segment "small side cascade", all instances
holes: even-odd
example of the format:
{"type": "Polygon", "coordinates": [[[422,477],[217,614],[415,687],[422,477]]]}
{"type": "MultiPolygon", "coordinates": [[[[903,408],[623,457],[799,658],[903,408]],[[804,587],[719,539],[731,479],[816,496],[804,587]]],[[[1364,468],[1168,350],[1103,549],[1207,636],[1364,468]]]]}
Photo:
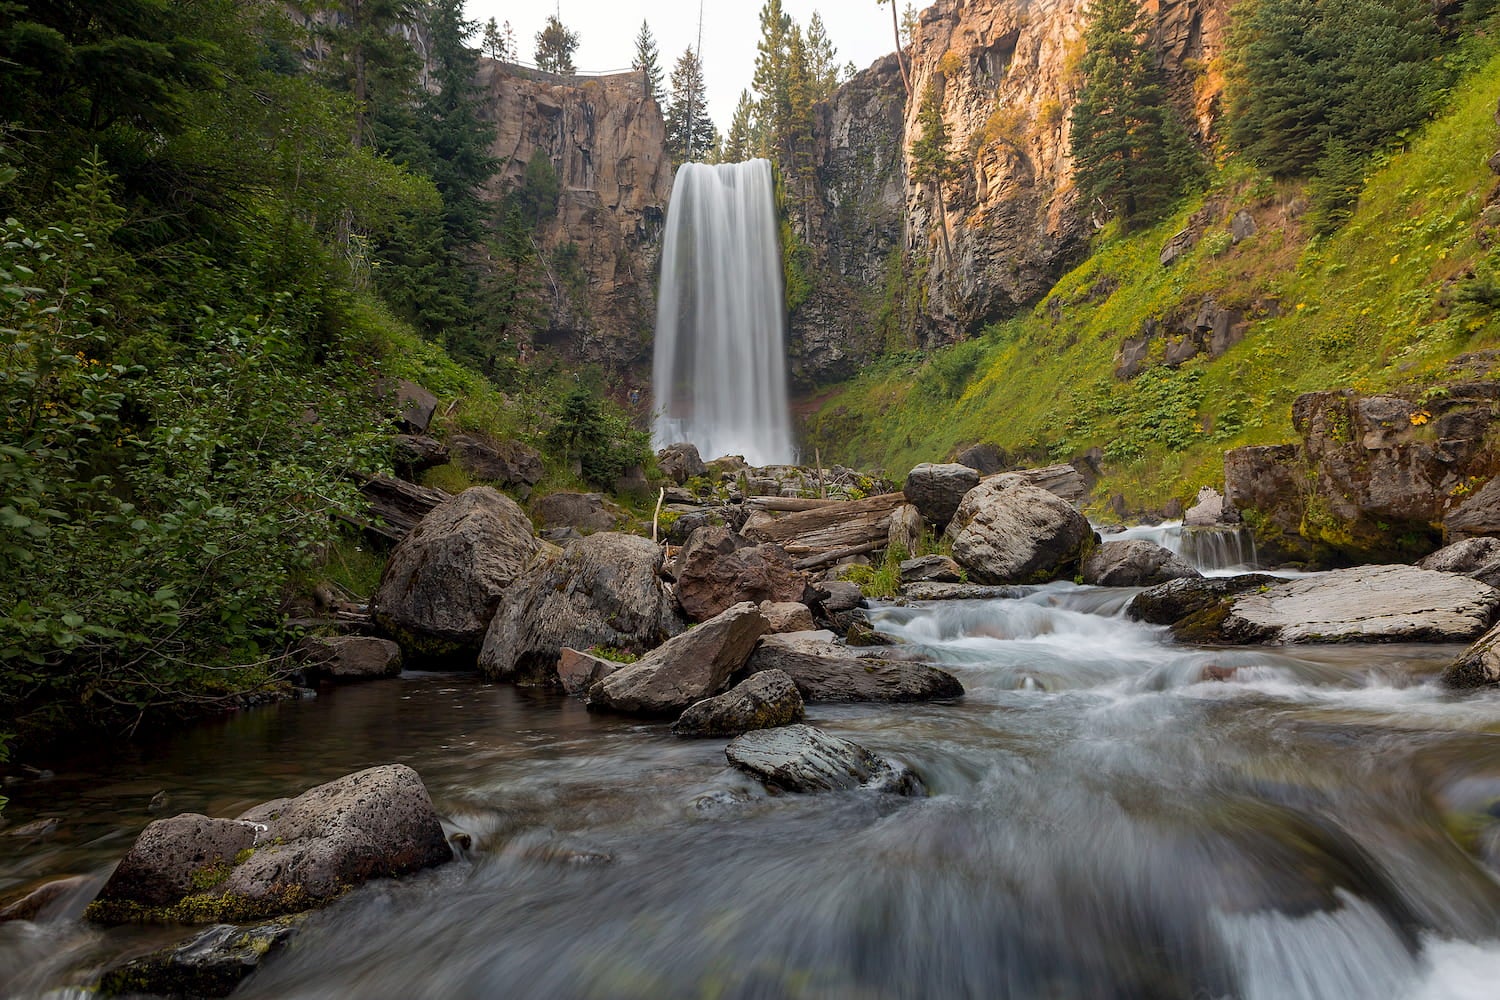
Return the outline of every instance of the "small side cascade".
{"type": "Polygon", "coordinates": [[[761,159],[736,164],[684,164],[677,173],[667,219],[658,302],[653,378],[656,408],[654,438],[657,448],[683,440],[694,444],[705,458],[739,454],[755,467],[795,462],[787,390],[785,333],[786,319],[771,162],[761,159]]]}
{"type": "Polygon", "coordinates": [[[1177,554],[1204,575],[1229,575],[1257,571],[1260,567],[1253,535],[1244,525],[1185,526],[1181,521],[1169,521],[1158,525],[1131,527],[1122,532],[1104,536],[1106,540],[1142,539],[1154,542],[1177,554]]]}

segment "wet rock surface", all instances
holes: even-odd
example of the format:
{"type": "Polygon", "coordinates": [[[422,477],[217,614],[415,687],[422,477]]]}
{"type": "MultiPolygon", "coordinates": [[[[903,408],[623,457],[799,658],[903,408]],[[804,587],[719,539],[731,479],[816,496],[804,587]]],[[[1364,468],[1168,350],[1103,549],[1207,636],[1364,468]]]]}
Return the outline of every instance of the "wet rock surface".
{"type": "Polygon", "coordinates": [[[765,636],[758,644],[745,667],[752,672],[778,670],[793,679],[805,702],[910,702],[957,698],[964,694],[963,686],[951,673],[926,663],[896,657],[890,648],[878,647],[879,655],[855,656],[850,649],[831,642],[831,632],[765,636]]]}
{"type": "Polygon", "coordinates": [[[1477,688],[1500,684],[1500,626],[1488,632],[1470,646],[1452,663],[1445,667],[1440,677],[1442,684],[1454,688],[1477,688]]]}
{"type": "Polygon", "coordinates": [[[1131,587],[1136,586],[1152,586],[1176,579],[1202,576],[1199,572],[1173,552],[1153,542],[1137,539],[1102,542],[1083,562],[1081,568],[1083,582],[1090,585],[1131,587]]]}
{"type": "Polygon", "coordinates": [[[749,731],[789,725],[801,719],[804,711],[803,701],[793,680],[781,671],[770,670],[754,674],[723,694],[697,702],[684,711],[672,728],[673,734],[686,737],[712,737],[735,736],[749,731]]]}
{"type": "Polygon", "coordinates": [[[402,670],[402,653],[399,645],[392,641],[370,636],[334,636],[309,639],[303,645],[303,667],[310,675],[338,681],[360,681],[398,676],[402,670]]]}
{"type": "Polygon", "coordinates": [[[205,923],[262,919],[321,906],[368,879],[404,875],[451,860],[452,854],[420,777],[407,766],[395,764],[366,769],[308,790],[295,798],[266,802],[231,820],[186,814],[154,822],[143,831],[87,911],[89,918],[102,923],[143,922],[205,923]]]}
{"type": "Polygon", "coordinates": [[[724,751],[732,765],[783,791],[806,793],[847,790],[859,787],[902,795],[923,795],[926,791],[918,775],[903,766],[883,759],[858,744],[835,737],[817,728],[805,725],[792,725],[749,733],[733,739],[724,751]]]}
{"type": "Polygon", "coordinates": [[[145,994],[154,996],[225,997],[230,995],[245,978],[285,947],[297,930],[298,918],[282,918],[247,927],[225,924],[215,925],[194,936],[183,944],[132,960],[105,973],[99,984],[99,992],[107,997],[145,994]]]}
{"type": "Polygon", "coordinates": [[[589,689],[587,700],[590,708],[656,716],[678,714],[693,703],[721,692],[730,677],[744,665],[757,641],[764,633],[768,624],[756,605],[745,601],[665,643],[637,661],[604,678],[589,689]]]}

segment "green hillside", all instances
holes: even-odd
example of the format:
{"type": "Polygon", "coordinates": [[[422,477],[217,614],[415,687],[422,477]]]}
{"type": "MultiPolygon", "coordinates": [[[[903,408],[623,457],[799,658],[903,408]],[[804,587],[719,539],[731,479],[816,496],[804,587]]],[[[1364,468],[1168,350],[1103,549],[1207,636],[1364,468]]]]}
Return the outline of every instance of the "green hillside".
{"type": "Polygon", "coordinates": [[[1103,451],[1105,479],[1095,496],[1123,493],[1132,508],[1154,507],[1222,480],[1221,453],[1238,445],[1291,441],[1290,403],[1305,391],[1350,386],[1360,390],[1422,389],[1441,379],[1454,356],[1500,346],[1500,205],[1488,160],[1499,147],[1500,58],[1492,41],[1476,36],[1459,55],[1473,66],[1451,94],[1446,110],[1397,151],[1373,161],[1351,220],[1329,237],[1314,237],[1306,184],[1263,177],[1242,157],[1226,156],[1207,192],[1154,228],[1125,235],[1110,227],[1099,233],[1093,252],[1028,313],[986,329],[980,337],[927,355],[891,355],[827,400],[808,421],[807,438],[828,459],[900,472],[918,462],[940,460],[975,442],[991,442],[1032,459],[1069,459],[1096,447],[1103,451]],[[1142,372],[1126,382],[1115,376],[1117,352],[1150,321],[1191,320],[1207,297],[1250,318],[1245,338],[1215,360],[1201,354],[1174,368],[1160,363],[1168,341],[1156,338],[1142,372]],[[1202,232],[1193,250],[1168,266],[1160,263],[1161,249],[1192,220],[1202,232]],[[1251,211],[1259,231],[1236,245],[1230,240],[1229,221],[1241,209],[1251,211]]]}

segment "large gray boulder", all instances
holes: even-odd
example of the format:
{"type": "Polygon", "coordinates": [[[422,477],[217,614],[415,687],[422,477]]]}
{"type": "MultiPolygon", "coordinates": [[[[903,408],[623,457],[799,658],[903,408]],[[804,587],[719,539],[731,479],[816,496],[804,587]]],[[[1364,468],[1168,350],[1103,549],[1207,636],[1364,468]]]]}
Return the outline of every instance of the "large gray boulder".
{"type": "Polygon", "coordinates": [[[1475,688],[1500,684],[1500,627],[1495,627],[1470,646],[1452,663],[1443,670],[1440,679],[1445,686],[1456,688],[1475,688]]]}
{"type": "Polygon", "coordinates": [[[303,667],[310,675],[341,682],[377,679],[398,676],[402,670],[402,653],[399,645],[389,640],[367,636],[332,636],[310,638],[303,643],[303,667]]]}
{"type": "Polygon", "coordinates": [[[625,518],[624,512],[597,493],[558,492],[531,502],[532,510],[544,529],[573,528],[584,534],[615,529],[625,518]]]}
{"type": "Polygon", "coordinates": [[[1440,549],[1415,563],[1418,568],[1442,572],[1456,573],[1471,577],[1491,586],[1500,587],[1500,538],[1488,537],[1472,537],[1457,542],[1440,549]]]}
{"type": "Polygon", "coordinates": [[[929,664],[893,656],[891,650],[880,647],[881,656],[855,656],[850,650],[831,641],[831,632],[771,634],[761,638],[745,667],[749,672],[778,671],[791,677],[805,702],[910,702],[955,698],[964,695],[964,687],[952,674],[929,664]]]}
{"type": "Polygon", "coordinates": [[[471,488],[433,510],[396,546],[384,570],[370,607],[373,620],[399,642],[409,661],[466,659],[478,651],[504,590],[519,576],[541,547],[528,518],[515,502],[488,486],[471,488]]]}
{"type": "Polygon", "coordinates": [[[724,751],[730,764],[783,791],[812,792],[845,790],[860,787],[903,795],[921,795],[926,791],[917,775],[905,767],[883,759],[858,744],[835,737],[815,727],[799,724],[747,733],[730,742],[724,751]]]}
{"type": "Polygon", "coordinates": [[[946,531],[953,542],[953,558],[980,583],[1039,583],[1072,575],[1094,541],[1092,528],[1075,507],[1048,490],[1033,486],[1017,475],[1005,474],[986,480],[965,495],[946,531]]]}
{"type": "Polygon", "coordinates": [[[589,707],[626,713],[657,716],[678,714],[695,702],[721,692],[732,675],[744,665],[759,638],[765,633],[768,624],[754,603],[742,602],[662,645],[635,662],[607,676],[588,690],[589,707]]]}
{"type": "Polygon", "coordinates": [[[770,543],[757,543],[724,527],[706,526],[695,530],[679,554],[676,565],[676,589],[683,611],[691,621],[702,622],[719,614],[729,607],[742,601],[801,602],[809,583],[806,574],[794,568],[791,559],[780,546],[770,543]]]}
{"type": "Polygon", "coordinates": [[[1500,591],[1467,577],[1398,565],[1357,567],[1289,581],[1270,588],[1242,593],[1234,598],[1221,629],[1226,640],[1237,642],[1454,642],[1475,640],[1488,629],[1500,607],[1500,591]]]}
{"type": "Polygon", "coordinates": [[[187,814],[151,823],[142,833],[88,909],[89,918],[103,923],[136,922],[210,923],[261,919],[320,906],[369,879],[402,875],[448,861],[452,855],[427,792],[416,771],[396,763],[367,769],[316,787],[294,798],[265,802],[232,821],[187,814]]]}
{"type": "Polygon", "coordinates": [[[471,475],[514,489],[524,498],[545,473],[540,452],[521,442],[512,440],[496,442],[480,434],[458,434],[448,439],[450,457],[471,475]]]}
{"type": "Polygon", "coordinates": [[[925,519],[941,530],[950,522],[965,495],[980,484],[980,474],[969,466],[956,463],[939,464],[921,463],[908,472],[902,491],[909,503],[919,511],[925,519]]]}
{"type": "Polygon", "coordinates": [[[1174,553],[1160,545],[1143,539],[1105,541],[1096,547],[1082,563],[1081,572],[1083,582],[1090,585],[1115,587],[1154,586],[1174,579],[1200,577],[1200,573],[1174,553]]]}
{"type": "Polygon", "coordinates": [[[660,547],[641,537],[603,531],[571,542],[559,553],[539,562],[528,575],[505,594],[480,651],[477,664],[484,675],[525,685],[549,686],[555,683],[557,658],[564,647],[585,650],[596,645],[639,653],[657,646],[682,630],[672,597],[661,577],[663,554],[660,547]]]}
{"type": "Polygon", "coordinates": [[[1451,542],[1475,537],[1500,535],[1500,477],[1494,477],[1444,518],[1443,525],[1446,539],[1451,542]]]}
{"type": "Polygon", "coordinates": [[[684,711],[672,728],[673,734],[686,737],[719,737],[734,736],[754,730],[788,725],[801,719],[804,711],[803,701],[792,679],[780,671],[771,670],[755,674],[723,694],[697,702],[684,711]]]}
{"type": "Polygon", "coordinates": [[[680,485],[693,478],[706,476],[708,471],[696,446],[688,442],[679,442],[667,446],[657,452],[658,466],[662,473],[676,483],[680,485]]]}

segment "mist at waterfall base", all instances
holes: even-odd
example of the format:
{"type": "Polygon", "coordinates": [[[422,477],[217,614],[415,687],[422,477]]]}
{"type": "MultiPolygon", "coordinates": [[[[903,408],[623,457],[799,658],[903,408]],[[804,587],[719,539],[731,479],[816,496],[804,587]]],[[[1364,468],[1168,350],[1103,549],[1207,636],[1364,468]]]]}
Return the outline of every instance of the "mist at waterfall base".
{"type": "Polygon", "coordinates": [[[738,454],[757,467],[795,462],[788,407],[785,356],[785,312],[772,166],[766,159],[735,164],[684,164],[677,172],[667,218],[658,301],[653,378],[656,409],[653,437],[657,448],[684,441],[693,443],[705,459],[738,454]]]}

